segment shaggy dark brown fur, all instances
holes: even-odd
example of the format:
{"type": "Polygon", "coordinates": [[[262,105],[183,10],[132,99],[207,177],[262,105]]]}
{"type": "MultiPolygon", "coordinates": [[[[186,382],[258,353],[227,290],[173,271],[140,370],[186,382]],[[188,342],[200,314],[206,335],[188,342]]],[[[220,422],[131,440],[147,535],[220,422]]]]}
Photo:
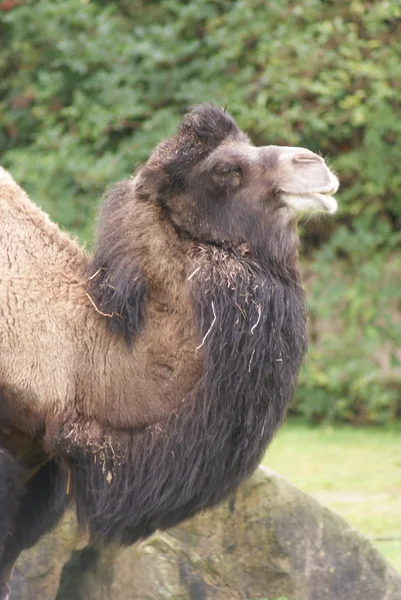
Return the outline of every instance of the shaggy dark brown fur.
{"type": "MultiPolygon", "coordinates": [[[[17,242],[11,254],[31,284],[22,290],[5,289],[5,299],[21,294],[20,306],[28,306],[27,296],[34,293],[36,313],[47,318],[43,323],[49,346],[40,342],[36,332],[43,319],[28,312],[16,316],[30,324],[25,348],[16,355],[21,365],[32,360],[32,373],[15,377],[12,365],[0,363],[0,581],[4,590],[17,554],[55,524],[70,498],[74,500],[80,525],[89,531],[92,543],[116,541],[128,545],[160,528],[163,530],[226,498],[255,469],[267,445],[284,418],[306,348],[304,295],[298,270],[296,225],[300,212],[335,211],[335,202],[331,196],[339,184],[322,159],[303,148],[253,147],[226,111],[205,104],[188,113],[175,136],[159,145],[133,179],[117,184],[106,197],[100,218],[94,258],[88,259],[41,215],[6,173],[5,184],[5,223],[20,225],[32,247],[28,260],[17,242]],[[56,344],[54,359],[47,354],[52,342],[56,344]],[[40,256],[44,259],[40,275],[40,256]]],[[[6,321],[21,349],[24,341],[11,316],[6,321]]]]}
{"type": "Polygon", "coordinates": [[[100,444],[108,448],[103,462],[93,462],[94,447],[85,452],[80,444],[67,446],[75,483],[79,518],[83,526],[89,523],[92,536],[100,540],[122,539],[129,544],[159,528],[167,528],[222,499],[255,469],[269,440],[282,420],[295,386],[296,378],[306,345],[303,294],[298,281],[274,277],[256,262],[232,252],[216,248],[204,249],[198,248],[194,264],[200,267],[191,287],[196,322],[203,345],[203,371],[199,381],[183,403],[162,420],[136,431],[116,432],[109,428],[102,431],[100,444]]]}

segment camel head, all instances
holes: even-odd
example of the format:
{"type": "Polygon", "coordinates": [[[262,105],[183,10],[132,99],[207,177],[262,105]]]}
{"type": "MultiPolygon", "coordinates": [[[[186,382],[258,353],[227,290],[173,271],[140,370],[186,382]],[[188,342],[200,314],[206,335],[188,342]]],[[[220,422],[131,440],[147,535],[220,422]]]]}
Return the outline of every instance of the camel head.
{"type": "Polygon", "coordinates": [[[185,116],[176,135],[160,144],[138,175],[138,191],[160,205],[179,231],[202,242],[230,245],[262,243],[273,226],[275,230],[292,225],[305,213],[334,213],[338,205],[333,197],[338,188],[338,180],[328,167],[322,157],[304,148],[271,145],[259,147],[252,145],[247,135],[242,132],[227,112],[208,103],[197,107],[185,116]]]}

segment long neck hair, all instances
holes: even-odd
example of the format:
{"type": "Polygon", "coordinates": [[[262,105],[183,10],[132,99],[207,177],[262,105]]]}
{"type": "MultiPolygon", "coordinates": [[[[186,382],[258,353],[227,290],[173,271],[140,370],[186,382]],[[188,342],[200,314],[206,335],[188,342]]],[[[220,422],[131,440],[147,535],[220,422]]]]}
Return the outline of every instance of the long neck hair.
{"type": "Polygon", "coordinates": [[[165,529],[222,500],[242,482],[255,469],[275,431],[283,420],[294,390],[298,373],[306,346],[304,296],[297,269],[294,248],[292,266],[275,268],[244,253],[206,245],[198,245],[193,251],[194,274],[190,279],[191,293],[203,362],[202,375],[196,386],[175,411],[162,420],[137,431],[102,428],[96,444],[85,447],[67,442],[67,461],[72,474],[72,488],[76,501],[78,518],[81,525],[89,530],[93,541],[117,541],[128,544],[149,535],[158,528],[165,529]]]}

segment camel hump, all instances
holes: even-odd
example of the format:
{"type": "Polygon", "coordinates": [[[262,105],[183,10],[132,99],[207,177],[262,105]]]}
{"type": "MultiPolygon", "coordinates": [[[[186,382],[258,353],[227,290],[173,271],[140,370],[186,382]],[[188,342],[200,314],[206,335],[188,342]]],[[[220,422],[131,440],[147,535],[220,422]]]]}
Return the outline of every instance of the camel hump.
{"type": "Polygon", "coordinates": [[[0,166],[0,185],[4,185],[13,184],[17,185],[15,181],[9,172],[4,168],[0,166]]]}

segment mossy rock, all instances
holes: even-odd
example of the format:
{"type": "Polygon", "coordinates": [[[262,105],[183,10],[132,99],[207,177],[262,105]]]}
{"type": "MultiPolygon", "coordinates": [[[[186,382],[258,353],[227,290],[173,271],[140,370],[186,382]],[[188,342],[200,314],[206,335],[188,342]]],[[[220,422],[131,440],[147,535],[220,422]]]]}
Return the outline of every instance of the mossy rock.
{"type": "Polygon", "coordinates": [[[161,532],[144,542],[124,550],[113,548],[93,550],[78,541],[74,519],[69,514],[56,531],[43,539],[36,547],[23,554],[18,562],[13,583],[13,600],[181,600],[257,600],[285,597],[289,600],[401,600],[401,577],[382,557],[366,538],[350,527],[347,522],[273,472],[261,467],[239,491],[225,503],[167,532],[161,532]],[[64,569],[60,580],[61,567],[65,563],[64,569]]]}

